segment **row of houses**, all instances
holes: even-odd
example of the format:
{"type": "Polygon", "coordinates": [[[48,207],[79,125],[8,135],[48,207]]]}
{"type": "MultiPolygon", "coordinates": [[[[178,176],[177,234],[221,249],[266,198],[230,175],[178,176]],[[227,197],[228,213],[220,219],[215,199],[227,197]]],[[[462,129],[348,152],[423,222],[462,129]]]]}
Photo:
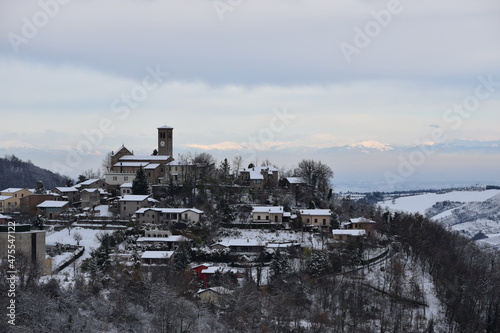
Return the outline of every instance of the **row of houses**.
{"type": "Polygon", "coordinates": [[[83,208],[96,206],[104,202],[110,194],[104,189],[104,181],[100,179],[92,179],[83,182],[71,187],[56,187],[43,194],[35,194],[35,189],[19,188],[10,188],[0,191],[0,213],[12,213],[17,212],[26,215],[30,215],[43,214],[50,218],[55,218],[62,212],[71,207],[79,206],[83,208]]]}

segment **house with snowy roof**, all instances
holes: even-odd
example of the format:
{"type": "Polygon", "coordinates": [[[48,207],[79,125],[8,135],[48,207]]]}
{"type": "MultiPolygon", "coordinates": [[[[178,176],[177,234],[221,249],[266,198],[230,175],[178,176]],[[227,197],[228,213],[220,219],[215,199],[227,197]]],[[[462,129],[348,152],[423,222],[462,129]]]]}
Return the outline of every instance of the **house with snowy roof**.
{"type": "Polygon", "coordinates": [[[120,195],[122,196],[130,194],[132,194],[132,185],[134,185],[130,182],[128,183],[124,183],[119,187],[120,189],[120,195]]]}
{"type": "Polygon", "coordinates": [[[34,216],[39,212],[37,206],[43,202],[48,200],[55,201],[65,201],[60,194],[54,193],[50,193],[46,194],[32,194],[24,197],[20,199],[20,210],[21,214],[34,216]]]}
{"type": "Polygon", "coordinates": [[[199,222],[204,212],[200,210],[193,208],[143,208],[136,211],[135,213],[137,221],[142,224],[162,224],[166,225],[171,226],[175,223],[180,222],[199,222]]]}
{"type": "Polygon", "coordinates": [[[22,198],[30,195],[34,193],[28,189],[24,188],[8,188],[0,191],[0,213],[5,212],[9,212],[20,211],[20,202],[21,198],[22,198]]]}
{"type": "Polygon", "coordinates": [[[175,251],[182,243],[192,241],[188,238],[180,235],[173,235],[175,236],[161,237],[141,237],[136,240],[137,245],[146,248],[151,246],[169,250],[170,251],[175,251]]]}
{"type": "Polygon", "coordinates": [[[218,286],[220,287],[213,287],[204,289],[200,289],[197,293],[197,295],[203,302],[210,303],[215,305],[219,305],[223,303],[226,297],[232,294],[233,292],[232,290],[222,287],[218,286]]]}
{"type": "Polygon", "coordinates": [[[366,237],[366,233],[365,230],[355,230],[337,229],[333,229],[332,232],[333,239],[339,241],[360,240],[366,237]]]}
{"type": "Polygon", "coordinates": [[[10,216],[0,214],[0,225],[7,225],[8,223],[13,221],[13,218],[10,216]]]}
{"type": "Polygon", "coordinates": [[[141,264],[146,265],[170,265],[173,263],[174,259],[175,252],[173,251],[145,251],[141,256],[141,264]]]}
{"type": "Polygon", "coordinates": [[[38,214],[43,216],[49,219],[57,219],[61,214],[66,212],[68,210],[69,206],[69,202],[67,201],[61,201],[47,200],[43,202],[36,206],[38,210],[38,214]]]}
{"type": "Polygon", "coordinates": [[[112,152],[111,161],[111,170],[105,174],[105,180],[108,185],[117,187],[125,183],[133,182],[136,173],[142,166],[151,184],[158,184],[163,181],[165,170],[165,165],[174,160],[173,155],[173,128],[168,126],[163,126],[158,128],[158,146],[156,155],[136,155],[124,146],[120,147],[116,152],[112,152]]]}
{"type": "Polygon", "coordinates": [[[287,188],[290,192],[295,194],[304,190],[307,186],[307,184],[302,178],[298,177],[287,177],[284,184],[285,188],[287,188]]]}
{"type": "Polygon", "coordinates": [[[100,188],[104,186],[104,180],[95,178],[96,179],[90,179],[77,184],[73,187],[77,188],[80,191],[84,189],[95,188],[100,188]]]}
{"type": "MultiPolygon", "coordinates": [[[[189,265],[198,278],[203,284],[203,288],[207,288],[211,283],[211,281],[216,274],[220,276],[224,276],[228,277],[237,278],[240,273],[237,269],[226,266],[220,265],[214,265],[207,263],[200,264],[195,264],[189,265]]],[[[215,281],[215,283],[221,283],[219,282],[215,281]]],[[[236,279],[233,281],[236,282],[236,279]]]]}
{"type": "Polygon", "coordinates": [[[151,206],[150,195],[126,195],[118,200],[120,208],[120,214],[121,218],[129,218],[133,216],[139,209],[149,207],[151,206]]]}
{"type": "Polygon", "coordinates": [[[211,249],[215,249],[220,250],[229,249],[232,253],[243,254],[257,254],[261,252],[265,249],[266,244],[265,244],[258,240],[254,239],[229,239],[231,240],[226,240],[216,243],[211,246],[211,249]]]}
{"type": "Polygon", "coordinates": [[[373,236],[376,226],[376,222],[372,220],[362,217],[358,217],[360,218],[353,218],[347,223],[343,224],[345,229],[356,230],[363,230],[365,231],[367,236],[369,237],[373,236]]]}
{"type": "Polygon", "coordinates": [[[263,166],[259,167],[255,167],[247,169],[243,169],[239,170],[239,175],[238,179],[241,184],[245,186],[249,186],[252,190],[262,190],[266,188],[272,188],[278,186],[279,177],[278,168],[271,166],[263,166]]]}
{"type": "Polygon", "coordinates": [[[101,188],[88,188],[90,189],[85,189],[80,192],[81,202],[81,207],[85,208],[88,207],[92,207],[100,205],[103,202],[108,198],[109,194],[108,192],[101,188]]]}
{"type": "Polygon", "coordinates": [[[51,190],[52,193],[55,193],[60,195],[62,199],[67,201],[71,204],[73,204],[79,201],[80,201],[80,193],[79,189],[73,186],[74,187],[56,187],[51,190]]]}
{"type": "Polygon", "coordinates": [[[327,229],[330,227],[331,217],[332,211],[328,209],[305,209],[300,211],[302,220],[302,224],[306,227],[311,228],[327,229]]]}
{"type": "Polygon", "coordinates": [[[254,206],[252,209],[252,222],[257,223],[283,223],[283,218],[285,213],[283,206],[254,206]]]}

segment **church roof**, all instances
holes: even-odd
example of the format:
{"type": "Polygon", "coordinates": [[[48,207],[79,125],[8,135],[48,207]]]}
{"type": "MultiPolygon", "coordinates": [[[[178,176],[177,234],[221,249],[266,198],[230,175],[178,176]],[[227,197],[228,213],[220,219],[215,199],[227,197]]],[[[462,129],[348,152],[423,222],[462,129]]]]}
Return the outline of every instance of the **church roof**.
{"type": "Polygon", "coordinates": [[[157,128],[160,129],[172,129],[174,128],[166,125],[163,126],[157,128]]]}

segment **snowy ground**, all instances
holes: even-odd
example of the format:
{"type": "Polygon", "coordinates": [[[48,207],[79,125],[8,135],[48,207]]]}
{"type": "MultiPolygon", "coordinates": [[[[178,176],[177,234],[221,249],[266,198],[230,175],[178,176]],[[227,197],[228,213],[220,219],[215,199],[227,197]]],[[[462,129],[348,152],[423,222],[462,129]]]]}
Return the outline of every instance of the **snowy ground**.
{"type": "MultiPolygon", "coordinates": [[[[82,260],[90,257],[90,252],[95,248],[99,247],[100,243],[96,236],[97,234],[104,233],[111,233],[114,231],[108,231],[88,229],[83,228],[79,227],[75,227],[70,229],[66,228],[56,232],[47,235],[46,240],[46,245],[54,245],[57,243],[64,244],[77,245],[74,235],[78,233],[82,236],[82,240],[80,242],[80,246],[84,246],[85,250],[82,256],[76,261],[76,265],[79,266],[82,260]]],[[[65,272],[64,271],[72,269],[71,267],[66,267],[61,273],[65,272]]],[[[60,258],[56,257],[56,261],[60,262],[60,258]]],[[[69,256],[72,254],[68,253],[67,255],[69,256]]],[[[62,256],[66,254],[60,255],[62,256]]]]}
{"type": "Polygon", "coordinates": [[[95,210],[98,210],[100,212],[99,215],[99,216],[104,217],[113,217],[113,214],[109,212],[108,208],[110,208],[106,205],[95,206],[95,210]]]}
{"type": "Polygon", "coordinates": [[[386,207],[392,210],[398,210],[407,212],[424,214],[426,209],[432,207],[435,203],[445,201],[456,201],[465,203],[472,202],[482,202],[500,193],[500,190],[487,190],[483,191],[455,191],[441,194],[431,193],[421,195],[402,197],[395,200],[394,203],[390,199],[379,204],[384,208],[386,207]]]}
{"type": "Polygon", "coordinates": [[[222,242],[237,238],[242,239],[257,240],[263,244],[270,243],[285,243],[292,242],[301,244],[305,247],[308,247],[316,249],[322,249],[326,244],[329,235],[324,236],[323,242],[320,235],[307,232],[297,232],[285,230],[273,231],[272,232],[265,230],[237,229],[223,229],[221,235],[217,240],[222,242]]]}

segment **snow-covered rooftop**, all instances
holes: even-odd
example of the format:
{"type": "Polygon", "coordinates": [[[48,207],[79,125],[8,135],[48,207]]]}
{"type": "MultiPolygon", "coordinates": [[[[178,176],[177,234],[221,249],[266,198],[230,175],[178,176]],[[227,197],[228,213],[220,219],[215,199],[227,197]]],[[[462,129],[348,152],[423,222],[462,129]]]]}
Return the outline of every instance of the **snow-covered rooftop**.
{"type": "Polygon", "coordinates": [[[160,129],[172,129],[174,128],[166,125],[163,126],[157,128],[160,129]]]}
{"type": "Polygon", "coordinates": [[[144,169],[149,170],[153,170],[159,167],[162,164],[153,163],[152,163],[148,164],[148,165],[144,167],[144,169]]]}
{"type": "Polygon", "coordinates": [[[136,214],[144,214],[146,211],[150,210],[163,213],[172,213],[181,214],[187,211],[192,211],[199,214],[205,213],[201,210],[193,208],[142,208],[137,211],[136,210],[136,214]]]}
{"type": "Polygon", "coordinates": [[[376,223],[375,221],[362,217],[358,218],[354,218],[350,219],[350,222],[353,223],[376,223]]]}
{"type": "Polygon", "coordinates": [[[238,270],[229,268],[230,267],[218,266],[213,266],[209,265],[207,268],[202,270],[201,273],[204,274],[215,274],[217,271],[221,273],[227,273],[229,272],[238,273],[238,270]]]}
{"type": "Polygon", "coordinates": [[[291,243],[270,243],[266,245],[266,248],[274,249],[281,248],[286,248],[299,245],[299,244],[289,242],[291,243]]]}
{"type": "Polygon", "coordinates": [[[88,180],[87,180],[81,183],[77,184],[78,185],[92,185],[94,183],[99,181],[99,179],[90,179],[88,180]]]}
{"type": "Polygon", "coordinates": [[[175,235],[177,236],[161,237],[141,237],[137,239],[137,242],[180,242],[189,241],[189,239],[183,236],[175,235]]]}
{"type": "Polygon", "coordinates": [[[225,295],[233,293],[233,291],[223,287],[212,287],[210,288],[205,289],[201,289],[196,293],[199,294],[203,293],[209,291],[210,291],[223,295],[225,295]]]}
{"type": "Polygon", "coordinates": [[[2,193],[15,193],[19,191],[23,190],[23,188],[7,188],[7,189],[0,191],[2,193]]]}
{"type": "Polygon", "coordinates": [[[132,183],[125,183],[121,185],[120,188],[132,188],[132,183]]]}
{"type": "Polygon", "coordinates": [[[1,201],[12,198],[12,196],[0,195],[0,201],[1,201]]]}
{"type": "Polygon", "coordinates": [[[0,214],[0,219],[12,219],[12,217],[0,214]]]}
{"type": "Polygon", "coordinates": [[[300,210],[301,215],[320,216],[330,216],[332,212],[328,209],[308,209],[306,210],[300,210]]]}
{"type": "Polygon", "coordinates": [[[161,259],[163,258],[168,259],[172,257],[174,253],[174,251],[146,251],[142,254],[141,259],[161,259]]]}
{"type": "Polygon", "coordinates": [[[135,162],[143,161],[168,161],[170,158],[170,156],[164,155],[140,155],[136,156],[132,155],[127,155],[120,158],[120,161],[137,161],[135,162]]]}
{"type": "Polygon", "coordinates": [[[148,165],[150,163],[148,162],[133,162],[129,161],[131,162],[118,162],[113,165],[115,167],[144,167],[148,165]]]}
{"type": "Polygon", "coordinates": [[[56,187],[54,188],[61,192],[78,192],[78,189],[74,187],[56,187]]]}
{"type": "Polygon", "coordinates": [[[149,197],[149,195],[125,195],[118,201],[123,202],[141,202],[148,199],[149,197]]]}
{"type": "Polygon", "coordinates": [[[254,206],[252,212],[255,213],[275,213],[273,214],[283,213],[284,211],[284,210],[283,206],[254,206]]]}
{"type": "Polygon", "coordinates": [[[366,231],[364,230],[345,230],[340,229],[336,230],[332,230],[332,235],[345,235],[358,236],[362,236],[366,235],[366,231]]]}
{"type": "Polygon", "coordinates": [[[291,184],[302,184],[305,182],[299,177],[286,177],[287,181],[291,184]]]}
{"type": "Polygon", "coordinates": [[[38,208],[61,208],[69,204],[69,202],[67,201],[59,201],[47,200],[36,206],[38,208]]]}

